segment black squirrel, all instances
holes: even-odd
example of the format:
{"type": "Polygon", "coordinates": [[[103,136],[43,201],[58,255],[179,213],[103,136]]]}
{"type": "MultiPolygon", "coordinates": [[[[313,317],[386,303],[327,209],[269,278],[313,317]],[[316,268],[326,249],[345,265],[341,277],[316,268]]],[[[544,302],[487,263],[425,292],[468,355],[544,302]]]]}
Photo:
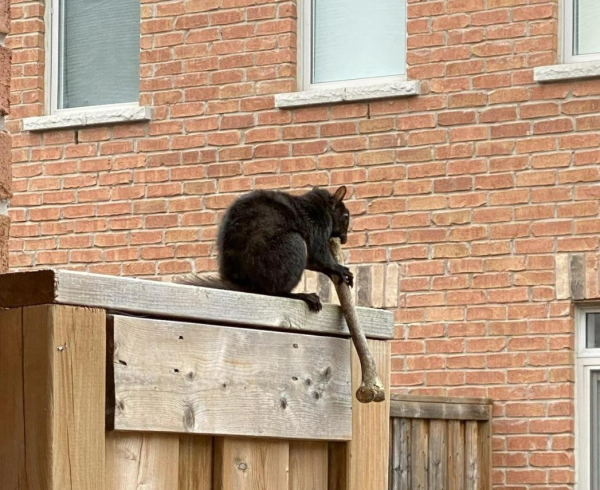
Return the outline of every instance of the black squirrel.
{"type": "Polygon", "coordinates": [[[348,286],[353,286],[353,275],[348,268],[337,263],[330,250],[330,238],[339,237],[341,242],[346,244],[349,224],[349,213],[343,202],[347,189],[343,185],[333,194],[317,187],[299,197],[278,191],[254,191],[239,198],[226,210],[220,226],[217,240],[219,274],[210,276],[191,275],[178,281],[185,284],[299,299],[305,301],[311,310],[320,311],[322,306],[319,296],[313,293],[291,293],[299,282],[305,269],[320,272],[330,277],[337,274],[348,286]]]}

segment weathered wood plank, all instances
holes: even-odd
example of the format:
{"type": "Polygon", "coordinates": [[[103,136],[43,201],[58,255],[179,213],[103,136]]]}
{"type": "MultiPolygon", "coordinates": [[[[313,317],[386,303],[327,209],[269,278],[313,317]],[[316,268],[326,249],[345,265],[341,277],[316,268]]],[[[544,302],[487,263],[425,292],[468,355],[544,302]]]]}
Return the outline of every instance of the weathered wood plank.
{"type": "Polygon", "coordinates": [[[479,476],[478,445],[478,423],[475,421],[467,421],[465,429],[465,490],[479,490],[478,486],[479,476]]]}
{"type": "Polygon", "coordinates": [[[291,441],[289,449],[289,490],[328,490],[328,442],[300,441],[291,441]]]}
{"type": "Polygon", "coordinates": [[[448,490],[464,490],[465,455],[464,434],[464,424],[457,420],[448,421],[448,490]]]}
{"type": "Polygon", "coordinates": [[[391,490],[409,490],[411,478],[410,474],[411,456],[411,443],[410,439],[411,433],[411,424],[410,419],[402,418],[392,418],[393,427],[392,456],[392,479],[391,490]]]}
{"type": "MultiPolygon", "coordinates": [[[[349,333],[340,306],[326,304],[320,314],[310,312],[304,302],[297,300],[195,287],[171,283],[69,271],[44,270],[0,275],[0,308],[8,308],[38,304],[62,304],[86,306],[139,314],[191,320],[202,322],[293,331],[315,332],[348,337],[349,333]]],[[[357,314],[367,337],[385,339],[394,338],[393,313],[383,310],[357,308],[357,314]]]]}
{"type": "Polygon", "coordinates": [[[394,418],[390,418],[390,427],[389,450],[389,454],[388,477],[388,483],[390,490],[393,490],[394,484],[394,473],[395,469],[394,458],[394,447],[396,436],[394,432],[394,418]]]}
{"type": "Polygon", "coordinates": [[[446,490],[447,466],[447,422],[443,420],[430,420],[429,457],[429,489],[446,490]]]}
{"type": "Polygon", "coordinates": [[[350,453],[349,447],[349,443],[335,442],[330,442],[328,445],[328,490],[348,490],[348,469],[350,453]]]}
{"type": "Polygon", "coordinates": [[[428,490],[429,455],[428,451],[429,441],[429,426],[428,421],[420,419],[413,419],[411,429],[411,455],[412,461],[411,470],[411,490],[428,490]]]}
{"type": "Polygon", "coordinates": [[[391,413],[392,417],[400,417],[430,419],[457,420],[490,420],[490,405],[456,404],[435,403],[415,401],[415,402],[393,399],[391,401],[391,413]]]}
{"type": "Polygon", "coordinates": [[[289,443],[285,441],[254,439],[227,438],[216,438],[215,457],[215,469],[214,490],[289,490],[289,443]]]}
{"type": "MultiPolygon", "coordinates": [[[[348,490],[379,490],[388,488],[389,442],[390,433],[389,428],[390,411],[389,396],[384,402],[364,404],[357,401],[356,397],[352,395],[353,410],[352,425],[352,440],[348,446],[349,451],[348,478],[348,490]]],[[[383,341],[369,340],[369,346],[377,366],[379,375],[387,393],[389,394],[391,362],[390,344],[383,341]]],[[[361,376],[360,363],[355,349],[352,347],[352,394],[357,390],[361,383],[361,376]]]]}
{"type": "Polygon", "coordinates": [[[492,455],[492,427],[491,420],[487,422],[478,422],[478,449],[479,471],[479,490],[492,490],[492,466],[493,462],[492,455]]]}
{"type": "Polygon", "coordinates": [[[24,386],[24,408],[26,443],[26,461],[28,488],[43,490],[103,490],[105,474],[104,460],[105,454],[104,435],[105,357],[105,312],[101,310],[78,308],[64,306],[36,306],[23,308],[24,386]]]}
{"type": "Polygon", "coordinates": [[[17,308],[9,310],[0,310],[0,489],[13,490],[26,489],[24,407],[23,380],[23,352],[22,309],[17,308]]]}
{"type": "Polygon", "coordinates": [[[208,436],[185,435],[181,435],[179,447],[179,486],[178,490],[212,490],[213,472],[212,474],[213,462],[213,438],[208,436]]]}
{"type": "Polygon", "coordinates": [[[178,435],[162,434],[109,433],[106,436],[106,490],[178,490],[179,450],[179,439],[178,435]]]}
{"type": "MultiPolygon", "coordinates": [[[[114,426],[116,430],[130,430],[275,437],[290,439],[349,440],[352,435],[352,394],[350,386],[350,340],[331,337],[321,337],[286,333],[114,316],[114,359],[116,408],[114,426]]],[[[379,420],[365,419],[378,427],[379,420]]]]}
{"type": "Polygon", "coordinates": [[[436,403],[451,404],[466,405],[470,404],[481,405],[488,405],[492,402],[487,398],[463,397],[450,397],[426,395],[392,393],[390,398],[394,401],[420,402],[429,403],[436,403]]]}

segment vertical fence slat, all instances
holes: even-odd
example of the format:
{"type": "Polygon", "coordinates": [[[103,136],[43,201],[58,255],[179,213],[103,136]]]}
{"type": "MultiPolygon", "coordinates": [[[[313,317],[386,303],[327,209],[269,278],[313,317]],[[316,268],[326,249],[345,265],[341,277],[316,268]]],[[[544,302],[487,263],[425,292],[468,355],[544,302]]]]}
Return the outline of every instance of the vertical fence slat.
{"type": "Polygon", "coordinates": [[[289,490],[289,442],[283,441],[226,437],[228,438],[217,438],[215,448],[214,490],[253,490],[257,489],[266,490],[289,490]]]}
{"type": "Polygon", "coordinates": [[[396,444],[396,434],[394,428],[394,424],[395,418],[391,416],[390,421],[390,427],[389,450],[388,478],[388,490],[395,490],[394,475],[396,465],[394,462],[395,452],[394,447],[396,444]]]}
{"type": "Polygon", "coordinates": [[[348,490],[348,461],[350,452],[348,448],[349,444],[340,442],[330,442],[328,445],[328,490],[348,490]]]}
{"type": "Polygon", "coordinates": [[[412,419],[411,442],[411,490],[428,490],[428,447],[429,425],[427,420],[419,419],[412,419]]]}
{"type": "Polygon", "coordinates": [[[185,435],[181,435],[179,441],[179,490],[212,490],[213,446],[213,438],[209,436],[185,435]]]}
{"type": "Polygon", "coordinates": [[[401,490],[411,490],[411,472],[412,458],[410,448],[411,450],[411,423],[410,419],[403,418],[401,424],[401,429],[400,436],[403,441],[403,445],[405,449],[400,459],[400,464],[402,475],[401,480],[401,490]]]}
{"type": "Polygon", "coordinates": [[[491,421],[478,422],[478,448],[479,476],[480,480],[479,485],[479,490],[492,490],[492,434],[491,421]]]}
{"type": "Polygon", "coordinates": [[[390,464],[392,469],[391,474],[391,490],[410,490],[410,466],[411,444],[410,440],[411,432],[411,424],[410,419],[404,418],[392,418],[392,429],[393,437],[390,464]]]}
{"type": "Polygon", "coordinates": [[[478,447],[478,425],[476,421],[467,421],[465,429],[465,490],[479,490],[478,485],[479,476],[478,447]]]}
{"type": "Polygon", "coordinates": [[[448,484],[447,486],[448,490],[464,490],[465,455],[464,430],[464,424],[457,420],[449,420],[448,425],[448,484]]]}
{"type": "MultiPolygon", "coordinates": [[[[384,402],[364,404],[357,401],[354,395],[361,382],[361,375],[360,362],[353,346],[352,351],[352,381],[353,403],[352,407],[353,427],[352,439],[347,445],[349,451],[348,480],[348,490],[371,490],[388,488],[389,441],[390,399],[389,394],[384,402]]],[[[389,393],[390,381],[390,343],[385,341],[367,340],[377,366],[379,375],[387,393],[389,393]]]]}
{"type": "Polygon", "coordinates": [[[327,442],[313,442],[296,441],[290,442],[289,459],[290,472],[289,481],[289,486],[290,490],[328,490],[328,446],[327,442]]]}
{"type": "Polygon", "coordinates": [[[429,488],[437,490],[446,490],[447,455],[447,422],[444,420],[430,420],[429,441],[429,488]]]}
{"type": "Polygon", "coordinates": [[[107,483],[106,490],[138,490],[142,488],[146,490],[178,490],[179,454],[179,436],[175,434],[145,433],[127,433],[109,432],[106,436],[106,451],[107,483]]]}

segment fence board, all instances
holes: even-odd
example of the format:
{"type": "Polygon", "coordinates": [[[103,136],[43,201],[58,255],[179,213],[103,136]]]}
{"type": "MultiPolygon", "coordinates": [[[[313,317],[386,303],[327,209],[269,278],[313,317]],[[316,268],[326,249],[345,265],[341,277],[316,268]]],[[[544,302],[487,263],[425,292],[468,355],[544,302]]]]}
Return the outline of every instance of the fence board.
{"type": "Polygon", "coordinates": [[[350,452],[349,443],[335,442],[330,442],[328,445],[328,490],[348,490],[348,479],[349,473],[348,469],[350,452]]]}
{"type": "Polygon", "coordinates": [[[414,402],[401,400],[397,400],[393,398],[394,402],[391,408],[391,417],[398,417],[432,419],[457,420],[488,420],[490,417],[490,407],[487,405],[462,404],[431,402],[414,402]]]}
{"type": "Polygon", "coordinates": [[[492,427],[490,422],[480,423],[478,425],[478,458],[479,464],[480,490],[492,490],[492,427]]]}
{"type": "MultiPolygon", "coordinates": [[[[353,346],[352,351],[352,441],[347,445],[350,452],[348,468],[348,490],[382,489],[388,487],[388,479],[390,423],[390,399],[387,395],[385,402],[364,404],[357,401],[354,394],[360,385],[361,379],[360,361],[353,346]]],[[[369,340],[369,346],[377,366],[379,375],[387,393],[389,394],[391,356],[389,343],[382,341],[369,340]]]]}
{"type": "Polygon", "coordinates": [[[278,437],[288,439],[347,440],[352,436],[352,397],[350,389],[350,340],[331,337],[320,337],[288,333],[114,316],[115,430],[157,431],[242,436],[278,437]],[[148,406],[156,407],[149,412],[148,406]]]}
{"type": "Polygon", "coordinates": [[[430,420],[429,455],[429,488],[437,490],[446,490],[447,452],[447,422],[443,420],[430,420]]]}
{"type": "MultiPolygon", "coordinates": [[[[205,323],[251,326],[264,329],[313,332],[350,337],[340,306],[325,303],[319,315],[309,311],[305,303],[298,300],[191,286],[164,282],[63,270],[37,270],[0,275],[0,308],[8,308],[44,304],[62,304],[101,308],[111,311],[118,311],[149,316],[157,316],[186,319],[205,323]]],[[[367,338],[392,339],[394,335],[393,314],[387,310],[358,307],[357,314],[367,338]]]]}
{"type": "Polygon", "coordinates": [[[289,486],[290,490],[328,490],[328,442],[296,441],[292,441],[290,445],[289,463],[290,467],[289,486]]]}
{"type": "Polygon", "coordinates": [[[464,424],[457,420],[448,421],[448,490],[464,490],[465,453],[464,440],[464,424]]]}
{"type": "Polygon", "coordinates": [[[115,433],[107,432],[106,437],[106,490],[178,490],[179,452],[179,436],[168,434],[115,433]]]}
{"type": "Polygon", "coordinates": [[[429,426],[428,421],[420,419],[412,419],[411,442],[411,459],[412,463],[411,474],[411,490],[428,490],[428,452],[429,426]]]}
{"type": "Polygon", "coordinates": [[[410,441],[411,429],[411,424],[410,419],[404,418],[392,418],[392,434],[396,435],[392,439],[392,453],[390,466],[392,467],[391,490],[409,490],[410,486],[410,463],[411,445],[410,441]]]}
{"type": "Polygon", "coordinates": [[[215,478],[214,490],[289,490],[288,480],[289,474],[289,443],[284,441],[232,438],[216,438],[215,459],[215,478]]]}
{"type": "Polygon", "coordinates": [[[0,489],[18,489],[25,488],[26,483],[25,464],[25,437],[24,424],[23,369],[22,308],[17,308],[10,310],[0,310],[0,474],[0,489]]]}
{"type": "Polygon", "coordinates": [[[179,490],[212,490],[213,470],[213,437],[192,435],[181,435],[179,446],[179,490]]]}
{"type": "Polygon", "coordinates": [[[465,490],[478,490],[477,485],[479,476],[478,465],[478,430],[477,421],[467,421],[465,429],[465,490]]]}
{"type": "Polygon", "coordinates": [[[487,399],[449,399],[448,404],[442,397],[434,397],[402,395],[392,397],[391,415],[391,426],[392,440],[390,452],[390,490],[492,490],[491,405],[487,399]],[[465,420],[467,414],[473,418],[465,420]],[[430,417],[435,414],[442,417],[430,417]],[[402,413],[403,417],[394,416],[402,413]],[[437,406],[432,409],[432,404],[437,406]]]}

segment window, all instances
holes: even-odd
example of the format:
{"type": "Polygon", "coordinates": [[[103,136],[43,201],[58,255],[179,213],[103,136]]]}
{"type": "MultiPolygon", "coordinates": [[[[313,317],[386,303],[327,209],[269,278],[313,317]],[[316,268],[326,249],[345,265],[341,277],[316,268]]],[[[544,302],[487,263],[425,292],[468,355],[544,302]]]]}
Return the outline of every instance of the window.
{"type": "Polygon", "coordinates": [[[50,94],[49,107],[51,114],[66,110],[129,103],[138,103],[139,95],[140,7],[140,0],[49,0],[51,4],[50,20],[51,30],[50,94]]]}
{"type": "Polygon", "coordinates": [[[597,0],[565,0],[563,39],[564,43],[564,62],[576,62],[595,61],[600,60],[600,30],[598,27],[600,24],[600,2],[597,0]]]}
{"type": "Polygon", "coordinates": [[[579,310],[577,326],[578,339],[577,380],[577,421],[578,432],[577,436],[578,446],[579,487],[591,490],[600,490],[600,308],[595,310],[587,309],[579,310]]]}
{"type": "Polygon", "coordinates": [[[366,82],[374,84],[405,79],[406,49],[406,0],[378,0],[374,2],[367,2],[363,0],[302,0],[299,4],[301,8],[300,16],[301,20],[300,30],[301,48],[299,48],[301,73],[300,77],[303,89],[326,88],[353,85],[366,82]]]}

